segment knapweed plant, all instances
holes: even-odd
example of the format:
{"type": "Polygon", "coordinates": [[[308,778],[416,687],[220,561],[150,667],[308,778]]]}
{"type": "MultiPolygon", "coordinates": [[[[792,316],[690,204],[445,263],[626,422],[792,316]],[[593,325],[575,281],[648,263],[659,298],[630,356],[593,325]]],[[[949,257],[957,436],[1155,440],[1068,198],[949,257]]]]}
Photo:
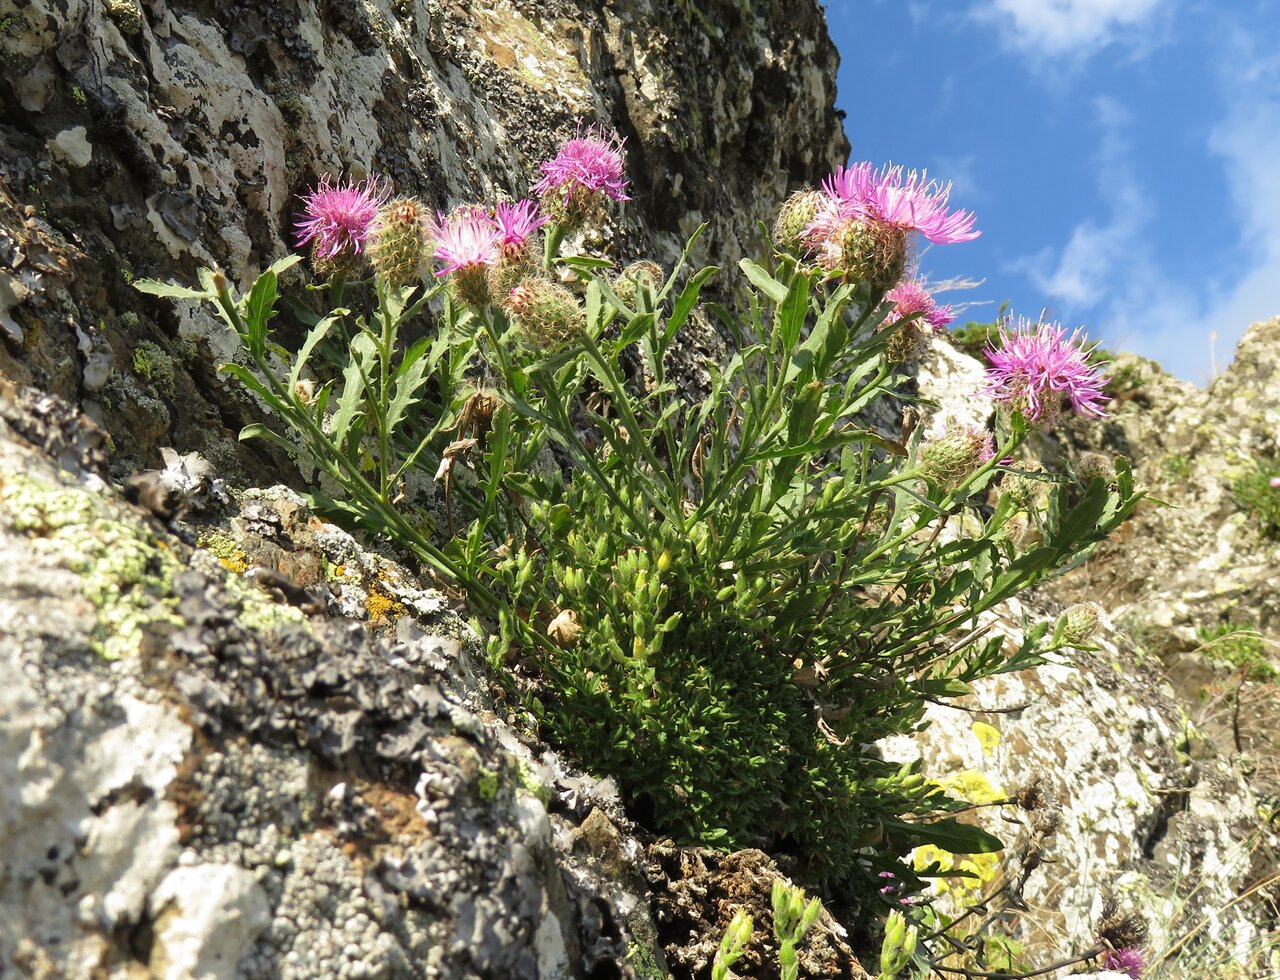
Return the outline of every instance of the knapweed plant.
{"type": "Polygon", "coordinates": [[[883,761],[876,740],[918,729],[926,702],[961,696],[977,678],[1034,665],[1070,640],[1046,624],[1030,626],[1019,644],[993,632],[987,612],[1048,576],[1076,564],[1135,507],[1136,495],[1125,463],[1082,489],[1044,473],[1004,473],[1028,432],[1069,410],[1099,415],[1101,382],[1077,336],[1051,324],[1006,323],[988,387],[1001,407],[993,430],[955,428],[933,435],[879,431],[866,420],[875,400],[902,392],[908,366],[952,315],[907,275],[916,233],[940,244],[976,238],[973,214],[948,209],[948,188],[900,168],[847,167],[784,204],[770,249],[719,286],[732,305],[703,302],[702,289],[719,270],[636,262],[618,272],[604,259],[559,254],[565,236],[627,200],[621,143],[598,130],[584,130],[543,167],[538,200],[430,214],[416,198],[392,199],[383,184],[326,181],[306,198],[301,235],[312,246],[313,298],[328,298],[319,314],[295,299],[287,308],[308,323],[296,351],[271,339],[280,277],[298,257],[276,263],[241,297],[218,271],[203,271],[198,289],[142,281],[143,292],[211,302],[242,342],[246,358],[223,369],[258,396],[275,420],[245,430],[301,452],[325,477],[316,504],[398,544],[464,591],[491,639],[492,662],[544,735],[593,771],[614,777],[637,819],[682,841],[792,853],[809,882],[878,901],[879,872],[891,868],[913,887],[920,879],[900,858],[921,842],[964,853],[999,848],[996,838],[946,815],[963,806],[916,769],[883,761]],[[738,343],[698,399],[670,373],[673,345],[700,305],[738,343]],[[444,485],[454,532],[430,534],[403,513],[406,479],[416,470],[444,485]]]}

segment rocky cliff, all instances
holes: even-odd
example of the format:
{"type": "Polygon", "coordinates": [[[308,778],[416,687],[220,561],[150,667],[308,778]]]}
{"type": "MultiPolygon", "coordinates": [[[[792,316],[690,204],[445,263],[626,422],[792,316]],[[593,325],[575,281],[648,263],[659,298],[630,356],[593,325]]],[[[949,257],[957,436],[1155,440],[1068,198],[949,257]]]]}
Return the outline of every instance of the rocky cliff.
{"type": "MultiPolygon", "coordinates": [[[[732,912],[745,903],[767,922],[769,885],[788,870],[758,851],[724,855],[651,839],[629,822],[614,789],[522,735],[495,701],[458,600],[310,512],[285,484],[299,481],[289,461],[235,435],[256,409],[215,372],[228,350],[222,328],[201,311],[156,305],[130,288],[133,277],[192,279],[197,264],[215,262],[240,284],[290,248],[297,195],[326,171],[384,174],[437,207],[527,192],[528,173],[584,120],[606,120],[624,135],[636,202],[584,244],[607,255],[672,259],[695,224],[709,222],[700,257],[725,267],[759,247],[755,227],[789,190],[823,176],[848,150],[832,104],[835,57],[817,4],[702,0],[467,4],[412,1],[0,0],[0,379],[0,735],[0,975],[47,977],[703,977],[732,912]],[[158,468],[125,496],[124,476],[158,468]]],[[[1039,949],[1088,944],[1106,891],[1143,907],[1163,945],[1195,927],[1217,944],[1255,949],[1274,918],[1253,892],[1275,866],[1273,843],[1258,820],[1269,711],[1262,679],[1246,678],[1247,711],[1221,710],[1240,666],[1205,652],[1204,630],[1239,624],[1275,640],[1274,543],[1232,496],[1233,473],[1276,454],[1278,320],[1253,328],[1233,368],[1204,394],[1139,364],[1110,421],[1071,429],[1041,453],[1069,463],[1084,445],[1123,450],[1168,508],[1155,505],[1083,570],[997,619],[1008,636],[1083,596],[1108,610],[1094,655],[985,683],[960,709],[937,708],[924,735],[884,747],[979,799],[1039,786],[1058,817],[1044,866],[1024,883],[1025,915],[1008,929],[1039,949]]],[[[921,366],[921,391],[957,420],[984,421],[991,406],[972,398],[977,362],[940,345],[921,366]]],[[[801,957],[807,976],[864,977],[854,953],[875,953],[828,915],[801,957]]],[[[1037,827],[994,824],[1016,847],[977,869],[984,885],[1018,872],[1037,827]]],[[[723,349],[705,321],[686,338],[686,372],[723,349]]],[[[769,977],[773,957],[766,940],[738,972],[769,977]]]]}

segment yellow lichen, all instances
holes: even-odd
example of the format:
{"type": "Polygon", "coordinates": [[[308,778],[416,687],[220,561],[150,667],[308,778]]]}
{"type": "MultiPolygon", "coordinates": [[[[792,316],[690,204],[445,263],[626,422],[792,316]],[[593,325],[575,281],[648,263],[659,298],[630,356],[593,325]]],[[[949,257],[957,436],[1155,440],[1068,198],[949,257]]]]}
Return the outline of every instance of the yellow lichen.
{"type": "Polygon", "coordinates": [[[202,536],[198,539],[198,545],[213,554],[226,569],[237,574],[244,574],[249,567],[248,556],[229,535],[214,531],[202,536]]]}
{"type": "Polygon", "coordinates": [[[371,621],[395,622],[405,611],[402,604],[381,590],[375,583],[369,590],[364,605],[371,621]]]}

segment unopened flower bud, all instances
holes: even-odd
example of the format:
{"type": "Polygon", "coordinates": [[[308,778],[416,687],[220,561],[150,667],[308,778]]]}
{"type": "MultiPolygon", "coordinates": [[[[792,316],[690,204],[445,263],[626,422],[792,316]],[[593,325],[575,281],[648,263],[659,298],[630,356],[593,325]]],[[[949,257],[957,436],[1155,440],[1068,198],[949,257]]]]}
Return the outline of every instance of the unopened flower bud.
{"type": "Polygon", "coordinates": [[[1019,508],[1028,512],[1033,512],[1039,509],[1044,497],[1047,485],[1045,481],[1036,478],[1031,474],[1040,471],[1038,466],[1033,469],[1026,469],[1027,475],[1021,475],[1013,473],[1006,473],[1001,483],[1001,493],[1012,498],[1019,508]]]}
{"type": "Polygon", "coordinates": [[[944,490],[950,490],[958,486],[981,465],[993,458],[992,433],[971,427],[952,427],[941,437],[925,443],[920,448],[918,462],[926,477],[944,490]]]}
{"type": "MultiPolygon", "coordinates": [[[[908,252],[908,237],[904,229],[883,222],[867,221],[852,221],[827,249],[838,253],[838,268],[843,269],[846,282],[866,281],[875,290],[881,292],[887,291],[900,281],[905,271],[908,252]]],[[[834,253],[828,261],[837,260],[834,253]]]]}
{"type": "Polygon", "coordinates": [[[777,216],[773,234],[775,245],[783,249],[795,249],[801,246],[804,232],[814,220],[823,196],[815,191],[807,189],[793,193],[783,204],[777,216]]]}
{"type": "Polygon", "coordinates": [[[374,228],[369,254],[375,273],[390,285],[400,287],[421,281],[426,276],[428,260],[433,249],[429,237],[429,221],[427,209],[421,201],[413,197],[403,197],[391,201],[380,210],[374,228]]]}
{"type": "Polygon", "coordinates": [[[1085,603],[1077,603],[1067,608],[1058,621],[1062,639],[1073,645],[1087,642],[1097,630],[1099,623],[1099,613],[1093,605],[1085,603]]]}
{"type": "Polygon", "coordinates": [[[615,293],[624,304],[634,309],[638,298],[644,290],[655,296],[665,284],[666,278],[661,267],[652,261],[643,260],[632,263],[622,270],[612,284],[615,293]]]}
{"type": "Polygon", "coordinates": [[[579,617],[573,609],[563,609],[550,623],[547,628],[547,634],[554,644],[563,649],[568,649],[577,645],[581,637],[583,630],[579,617]]]}
{"type": "Polygon", "coordinates": [[[902,364],[912,363],[919,359],[928,348],[927,335],[914,320],[903,324],[890,327],[891,332],[884,349],[885,358],[889,363],[902,364]]]}
{"type": "Polygon", "coordinates": [[[1100,479],[1106,484],[1112,484],[1116,478],[1115,468],[1113,458],[1105,454],[1096,452],[1084,452],[1079,458],[1075,467],[1076,475],[1081,482],[1087,486],[1096,479],[1100,479]]]}
{"type": "Polygon", "coordinates": [[[583,327],[583,314],[576,298],[565,287],[545,279],[526,279],[509,291],[503,301],[503,308],[515,321],[523,335],[532,347],[544,350],[554,349],[571,337],[583,327]]]}
{"type": "Polygon", "coordinates": [[[314,381],[307,379],[300,379],[294,386],[294,396],[304,405],[309,405],[314,401],[315,385],[314,381]]]}

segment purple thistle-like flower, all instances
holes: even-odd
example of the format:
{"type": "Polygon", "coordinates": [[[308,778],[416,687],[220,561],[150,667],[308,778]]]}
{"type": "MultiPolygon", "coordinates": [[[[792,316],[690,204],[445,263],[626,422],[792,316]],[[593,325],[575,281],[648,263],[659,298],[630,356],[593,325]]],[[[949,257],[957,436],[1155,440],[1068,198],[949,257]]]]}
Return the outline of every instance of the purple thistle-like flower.
{"type": "Polygon", "coordinates": [[[544,195],[551,191],[559,190],[568,195],[579,187],[590,192],[600,192],[615,201],[631,200],[625,193],[628,185],[621,152],[623,141],[614,134],[607,138],[602,129],[591,127],[564,143],[553,160],[542,163],[540,167],[543,177],[534,188],[535,194],[544,195]]]}
{"type": "Polygon", "coordinates": [[[469,206],[457,209],[447,217],[441,214],[432,224],[431,231],[437,243],[434,257],[444,265],[434,273],[439,277],[463,271],[490,267],[496,264],[500,255],[500,230],[494,219],[482,208],[469,206]]]}
{"type": "Polygon", "coordinates": [[[548,221],[548,217],[539,215],[537,203],[528,200],[524,200],[514,204],[502,202],[495,207],[494,222],[497,229],[499,247],[504,254],[518,253],[524,250],[534,232],[548,221]]]}
{"type": "Polygon", "coordinates": [[[327,173],[308,194],[303,195],[304,215],[295,225],[299,247],[311,242],[317,259],[332,260],[359,255],[372,231],[379,210],[389,198],[389,189],[376,179],[333,184],[333,177],[327,173]]]}
{"type": "Polygon", "coordinates": [[[1108,950],[1103,956],[1103,965],[1105,969],[1126,974],[1134,980],[1140,980],[1145,963],[1142,950],[1135,948],[1127,948],[1118,950],[1108,950]]]}
{"type": "Polygon", "coordinates": [[[868,165],[850,168],[844,181],[852,192],[851,199],[868,219],[881,221],[907,230],[915,229],[937,245],[975,240],[981,233],[973,229],[977,217],[971,212],[946,210],[952,185],[928,180],[926,171],[905,171],[900,167],[889,167],[873,172],[868,165]]]}
{"type": "Polygon", "coordinates": [[[1052,425],[1060,412],[1064,398],[1082,415],[1099,418],[1107,416],[1099,405],[1107,399],[1102,390],[1107,380],[1087,361],[1092,348],[1086,348],[1079,329],[1068,336],[1065,328],[1054,322],[1033,323],[1020,316],[1012,333],[1007,328],[1013,320],[1006,318],[999,327],[1000,348],[985,351],[990,364],[987,373],[986,392],[1025,416],[1029,421],[1052,425]]]}
{"type": "Polygon", "coordinates": [[[904,171],[902,167],[889,167],[875,171],[869,162],[862,162],[849,167],[840,167],[823,182],[824,202],[804,235],[806,240],[813,248],[851,220],[878,221],[906,230],[917,230],[935,244],[948,244],[973,240],[982,234],[973,228],[977,217],[971,212],[946,210],[952,184],[928,180],[925,171],[904,171]]]}
{"type": "Polygon", "coordinates": [[[920,319],[931,325],[935,333],[943,333],[948,324],[954,321],[955,316],[950,305],[940,307],[923,285],[916,280],[906,280],[888,291],[883,299],[896,303],[895,309],[890,312],[884,321],[887,326],[913,314],[921,314],[920,319]]]}

